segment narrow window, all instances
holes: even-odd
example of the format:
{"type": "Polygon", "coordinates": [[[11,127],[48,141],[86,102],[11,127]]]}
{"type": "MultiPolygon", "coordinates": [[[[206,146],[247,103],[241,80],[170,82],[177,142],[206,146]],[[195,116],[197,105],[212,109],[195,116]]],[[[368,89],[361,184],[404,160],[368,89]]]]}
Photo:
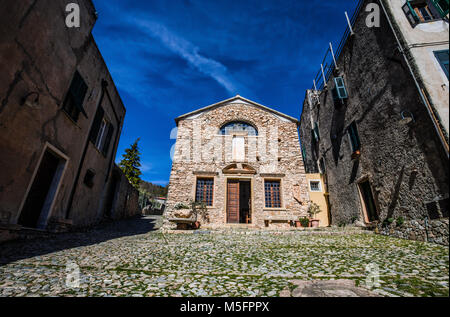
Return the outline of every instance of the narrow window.
{"type": "Polygon", "coordinates": [[[444,50],[440,51],[435,51],[434,53],[448,79],[449,77],[449,50],[444,50]]]}
{"type": "Polygon", "coordinates": [[[87,115],[83,107],[83,104],[88,88],[85,82],[81,76],[78,71],[76,71],[65,99],[63,106],[63,110],[70,116],[73,121],[77,122],[79,117],[80,111],[87,119],[87,115]]]}
{"type": "Polygon", "coordinates": [[[280,188],[281,190],[280,182],[281,181],[265,181],[265,204],[266,208],[281,208],[281,195],[280,188]]]}
{"type": "Polygon", "coordinates": [[[199,178],[197,179],[196,192],[196,202],[202,203],[202,202],[206,204],[208,206],[213,206],[213,202],[214,180],[213,178],[199,178]]]}
{"type": "Polygon", "coordinates": [[[351,145],[353,153],[361,149],[361,145],[357,128],[355,121],[349,126],[348,131],[351,145]]]}
{"type": "Polygon", "coordinates": [[[245,138],[242,136],[234,136],[232,142],[232,155],[233,161],[235,161],[240,162],[245,161],[245,138]]]}
{"type": "Polygon", "coordinates": [[[419,23],[424,23],[434,21],[438,19],[444,18],[448,13],[448,6],[449,0],[416,0],[412,1],[408,0],[402,8],[413,28],[419,23]]]}
{"type": "Polygon", "coordinates": [[[319,181],[310,181],[310,191],[313,192],[319,192],[323,191],[321,189],[321,182],[319,181]]]}
{"type": "Polygon", "coordinates": [[[99,107],[95,116],[90,136],[90,139],[97,149],[102,152],[104,156],[107,156],[112,137],[114,130],[113,125],[106,119],[104,111],[102,107],[99,107]]]}

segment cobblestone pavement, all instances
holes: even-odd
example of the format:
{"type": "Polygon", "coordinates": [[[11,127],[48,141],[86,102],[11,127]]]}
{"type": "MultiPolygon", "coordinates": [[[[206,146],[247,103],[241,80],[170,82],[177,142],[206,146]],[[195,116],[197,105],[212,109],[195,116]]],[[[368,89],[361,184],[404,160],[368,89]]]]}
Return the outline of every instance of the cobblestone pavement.
{"type": "Polygon", "coordinates": [[[0,245],[0,296],[234,296],[295,296],[297,286],[306,281],[333,280],[353,280],[357,286],[366,287],[368,281],[376,282],[375,273],[379,270],[379,286],[371,290],[380,296],[449,296],[449,251],[447,247],[363,233],[342,234],[306,234],[299,232],[290,232],[282,234],[276,232],[239,230],[210,233],[206,231],[187,234],[164,234],[153,229],[158,218],[145,217],[106,225],[89,232],[65,234],[46,240],[21,241],[0,245]],[[77,263],[80,271],[80,282],[77,288],[72,278],[76,272],[69,263],[77,263]]]}

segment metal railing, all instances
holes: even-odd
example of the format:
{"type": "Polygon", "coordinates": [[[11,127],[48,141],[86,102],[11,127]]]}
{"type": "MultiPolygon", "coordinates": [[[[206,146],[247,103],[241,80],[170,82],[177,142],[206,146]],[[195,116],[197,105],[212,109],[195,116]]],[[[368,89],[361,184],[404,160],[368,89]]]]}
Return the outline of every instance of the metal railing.
{"type": "Polygon", "coordinates": [[[312,89],[317,90],[322,90],[327,82],[328,82],[332,74],[335,69],[335,61],[338,61],[341,54],[346,43],[348,39],[352,33],[352,29],[361,10],[364,0],[359,0],[350,20],[349,21],[351,26],[347,25],[346,29],[341,39],[337,50],[333,52],[331,45],[327,50],[321,64],[322,65],[314,79],[312,89]]]}

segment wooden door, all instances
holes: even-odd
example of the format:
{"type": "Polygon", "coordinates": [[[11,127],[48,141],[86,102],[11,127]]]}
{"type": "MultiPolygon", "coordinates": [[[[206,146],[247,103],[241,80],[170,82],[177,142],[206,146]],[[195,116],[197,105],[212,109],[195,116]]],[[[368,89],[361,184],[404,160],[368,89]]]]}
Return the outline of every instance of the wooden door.
{"type": "Polygon", "coordinates": [[[227,222],[230,223],[239,223],[239,213],[240,207],[239,200],[240,197],[239,192],[240,194],[239,182],[238,180],[229,180],[227,186],[227,222]]]}

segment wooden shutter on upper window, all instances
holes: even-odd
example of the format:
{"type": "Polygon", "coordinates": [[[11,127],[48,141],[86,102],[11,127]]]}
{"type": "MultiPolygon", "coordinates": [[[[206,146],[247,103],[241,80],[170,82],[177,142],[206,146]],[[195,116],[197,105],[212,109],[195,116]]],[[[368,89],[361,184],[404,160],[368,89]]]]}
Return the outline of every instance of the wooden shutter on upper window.
{"type": "Polygon", "coordinates": [[[87,115],[83,107],[83,104],[88,88],[85,82],[81,76],[78,72],[76,72],[73,79],[72,84],[70,88],[70,94],[73,96],[75,105],[82,114],[86,117],[87,117],[87,115]]]}
{"type": "Polygon", "coordinates": [[[92,125],[90,137],[90,141],[92,141],[95,145],[98,135],[99,131],[104,115],[104,111],[102,107],[100,106],[99,106],[92,125]]]}
{"type": "Polygon", "coordinates": [[[110,145],[114,131],[114,127],[112,124],[108,123],[108,125],[107,129],[108,129],[105,141],[103,147],[102,152],[106,157],[110,146],[110,145]]]}
{"type": "Polygon", "coordinates": [[[449,13],[449,0],[430,0],[430,1],[435,9],[436,9],[442,18],[446,17],[449,13]]]}
{"type": "Polygon", "coordinates": [[[410,2],[411,1],[406,1],[402,8],[408,20],[413,28],[420,22],[420,20],[412,6],[410,2]]]}
{"type": "Polygon", "coordinates": [[[347,90],[345,86],[344,79],[341,77],[338,77],[334,78],[336,89],[337,94],[339,99],[347,99],[348,97],[348,95],[347,90]]]}

